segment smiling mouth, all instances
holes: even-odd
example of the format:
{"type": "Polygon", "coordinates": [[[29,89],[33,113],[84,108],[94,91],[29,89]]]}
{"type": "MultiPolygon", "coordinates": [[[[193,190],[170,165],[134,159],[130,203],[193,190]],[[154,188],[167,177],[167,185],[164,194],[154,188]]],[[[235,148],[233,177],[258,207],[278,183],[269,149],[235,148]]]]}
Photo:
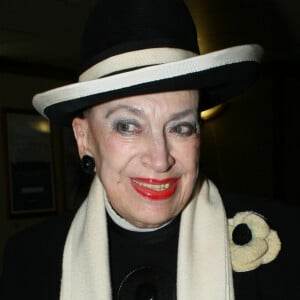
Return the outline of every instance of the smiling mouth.
{"type": "Polygon", "coordinates": [[[169,198],[174,194],[177,187],[178,182],[178,178],[169,178],[162,180],[153,179],[149,178],[131,178],[131,183],[134,189],[141,195],[151,200],[164,200],[169,198]]]}

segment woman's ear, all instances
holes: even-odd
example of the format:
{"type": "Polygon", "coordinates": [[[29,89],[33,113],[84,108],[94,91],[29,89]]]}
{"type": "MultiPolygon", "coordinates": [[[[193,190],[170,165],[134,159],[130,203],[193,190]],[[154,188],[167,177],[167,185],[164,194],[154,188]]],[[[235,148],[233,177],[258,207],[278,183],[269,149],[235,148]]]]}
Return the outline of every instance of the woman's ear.
{"type": "Polygon", "coordinates": [[[72,126],[74,135],[77,143],[77,146],[80,158],[84,155],[91,155],[89,150],[88,135],[88,124],[87,119],[83,118],[75,117],[72,122],[72,126]]]}

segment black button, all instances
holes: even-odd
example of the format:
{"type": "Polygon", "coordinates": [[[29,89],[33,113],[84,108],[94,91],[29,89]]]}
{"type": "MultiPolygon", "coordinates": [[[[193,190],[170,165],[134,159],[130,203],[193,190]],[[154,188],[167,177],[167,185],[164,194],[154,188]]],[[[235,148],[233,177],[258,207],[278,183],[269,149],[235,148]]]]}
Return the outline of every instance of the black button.
{"type": "Polygon", "coordinates": [[[241,223],[235,227],[232,233],[232,239],[235,244],[240,245],[244,245],[248,243],[252,240],[252,233],[250,229],[247,224],[243,223],[241,223]]]}

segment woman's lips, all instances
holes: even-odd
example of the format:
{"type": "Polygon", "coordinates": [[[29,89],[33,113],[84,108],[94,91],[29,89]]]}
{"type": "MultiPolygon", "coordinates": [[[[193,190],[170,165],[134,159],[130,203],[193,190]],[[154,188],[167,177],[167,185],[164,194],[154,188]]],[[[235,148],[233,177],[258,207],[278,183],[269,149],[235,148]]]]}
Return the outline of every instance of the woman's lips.
{"type": "Polygon", "coordinates": [[[131,178],[131,183],[133,187],[139,194],[152,200],[162,200],[167,199],[173,195],[177,187],[178,182],[178,178],[169,178],[162,180],[155,179],[149,178],[131,178]]]}

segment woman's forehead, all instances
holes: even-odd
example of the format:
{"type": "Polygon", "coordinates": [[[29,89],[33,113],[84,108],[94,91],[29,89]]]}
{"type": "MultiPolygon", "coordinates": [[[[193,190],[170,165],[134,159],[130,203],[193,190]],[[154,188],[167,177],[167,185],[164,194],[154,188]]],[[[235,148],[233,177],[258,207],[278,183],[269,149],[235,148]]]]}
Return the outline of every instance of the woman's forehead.
{"type": "Polygon", "coordinates": [[[122,98],[100,104],[94,107],[95,109],[100,111],[105,114],[106,117],[108,117],[114,113],[120,111],[127,111],[130,113],[137,115],[141,115],[149,113],[153,111],[162,111],[171,112],[191,110],[198,110],[199,102],[199,92],[195,90],[185,90],[183,91],[178,91],[158,93],[141,95],[122,98]]]}

